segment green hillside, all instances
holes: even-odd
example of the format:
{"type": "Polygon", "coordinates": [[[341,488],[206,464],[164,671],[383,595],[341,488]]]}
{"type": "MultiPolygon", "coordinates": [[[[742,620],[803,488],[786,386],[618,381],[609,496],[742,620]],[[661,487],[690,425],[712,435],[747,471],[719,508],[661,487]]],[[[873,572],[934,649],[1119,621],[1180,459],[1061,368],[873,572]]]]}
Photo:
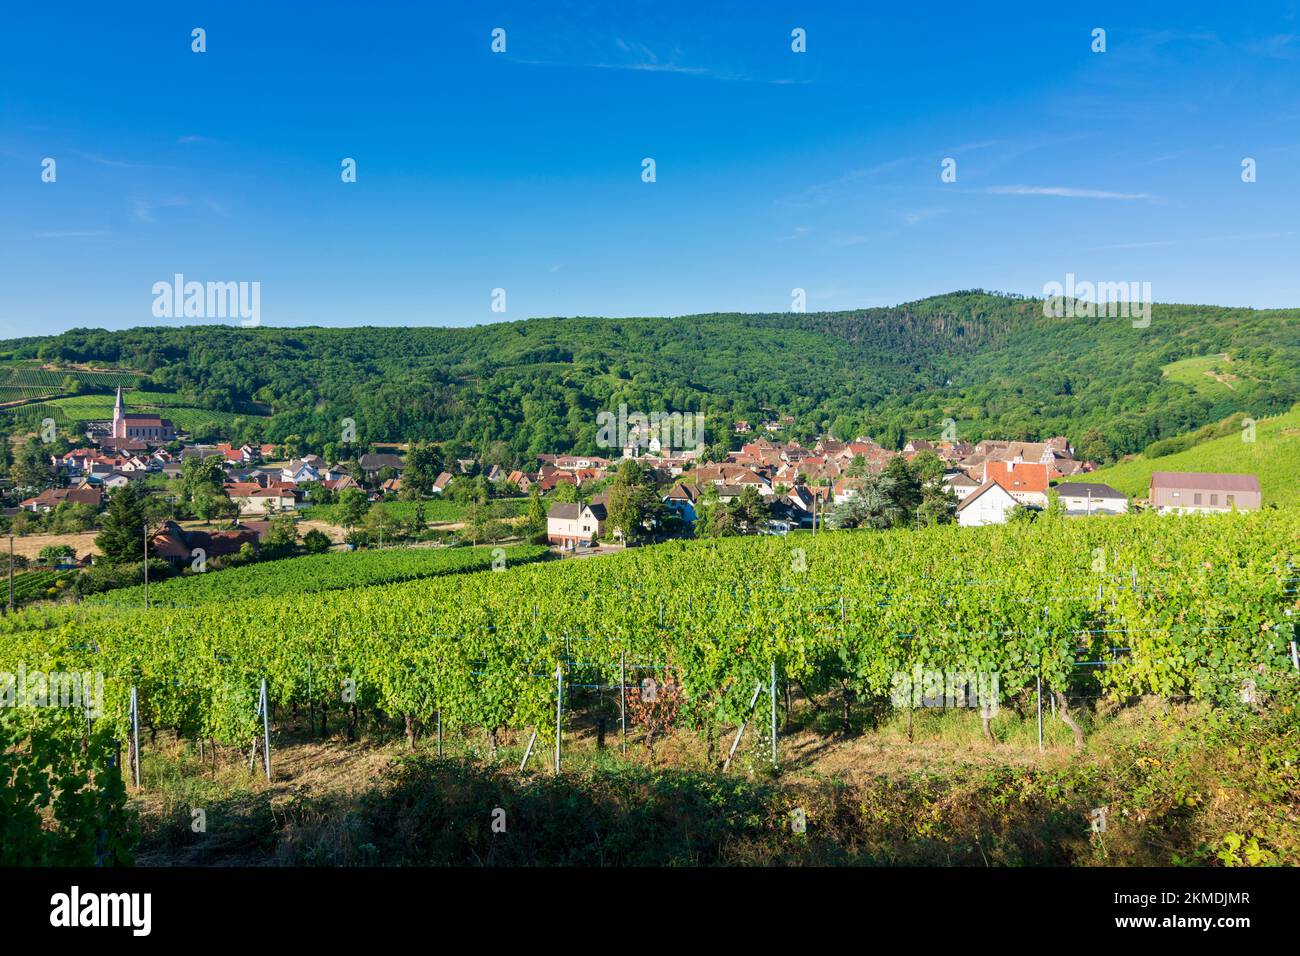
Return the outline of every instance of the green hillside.
{"type": "Polygon", "coordinates": [[[1067,480],[1103,482],[1131,496],[1145,497],[1149,488],[1150,475],[1155,471],[1174,471],[1252,473],[1259,477],[1264,505],[1275,504],[1280,506],[1300,504],[1300,405],[1283,415],[1259,420],[1256,425],[1254,442],[1243,441],[1243,431],[1239,426],[1228,434],[1209,440],[1177,453],[1151,458],[1139,455],[1130,460],[1067,480]]]}
{"type": "Polygon", "coordinates": [[[1167,364],[1162,371],[1167,378],[1186,385],[1201,394],[1216,400],[1223,400],[1246,383],[1255,379],[1254,372],[1248,362],[1234,361],[1226,353],[1185,359],[1167,364]]]}
{"type": "MultiPolygon", "coordinates": [[[[33,390],[26,394],[16,394],[22,390],[0,388],[0,399],[26,398],[32,400],[5,410],[6,417],[17,425],[31,427],[44,418],[52,418],[59,426],[75,432],[83,430],[86,422],[111,419],[116,395],[110,391],[61,397],[57,390],[49,393],[33,390]]],[[[200,438],[221,437],[230,431],[243,427],[243,420],[264,423],[262,416],[197,407],[190,404],[184,396],[172,393],[132,389],[124,393],[124,405],[128,413],[154,412],[172,421],[178,431],[200,438]]]]}
{"type": "Polygon", "coordinates": [[[544,452],[598,452],[596,415],[603,410],[704,412],[709,444],[727,443],[735,419],[761,420],[774,411],[795,417],[788,436],[806,442],[828,431],[843,438],[866,433],[895,448],[909,437],[938,437],[946,419],[957,421],[959,437],[974,441],[987,436],[1034,439],[1062,433],[1083,440],[1089,457],[1108,461],[1239,412],[1261,417],[1283,413],[1300,399],[1300,312],[1156,304],[1149,328],[1134,329],[1130,320],[1104,317],[1048,318],[1037,300],[967,290],[893,307],[830,313],[709,314],[666,318],[543,318],[458,328],[241,328],[230,326],[154,327],[117,331],[77,329],[53,337],[0,343],[0,360],[51,366],[39,376],[50,383],[64,366],[120,367],[145,373],[144,389],[176,396],[181,407],[242,416],[223,420],[234,441],[281,441],[294,434],[314,448],[339,441],[341,419],[354,420],[359,443],[422,438],[499,463],[522,462],[544,452]]]}

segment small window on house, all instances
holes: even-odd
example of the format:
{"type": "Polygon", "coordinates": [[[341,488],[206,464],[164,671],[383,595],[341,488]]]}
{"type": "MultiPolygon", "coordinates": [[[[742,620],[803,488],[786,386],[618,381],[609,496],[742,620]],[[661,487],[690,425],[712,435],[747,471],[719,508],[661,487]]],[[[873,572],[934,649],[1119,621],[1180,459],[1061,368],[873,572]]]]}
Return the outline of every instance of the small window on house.
{"type": "Polygon", "coordinates": [[[1172,492],[1172,496],[1176,498],[1180,497],[1180,493],[1176,491],[1172,492]]]}
{"type": "Polygon", "coordinates": [[[1218,505],[1218,494],[1210,494],[1210,503],[1213,507],[1218,505]]]}
{"type": "Polygon", "coordinates": [[[1202,494],[1196,493],[1194,496],[1194,504],[1198,505],[1202,504],[1202,494]]]}
{"type": "Polygon", "coordinates": [[[1227,495],[1225,500],[1227,505],[1230,506],[1235,503],[1235,495],[1227,495]]]}

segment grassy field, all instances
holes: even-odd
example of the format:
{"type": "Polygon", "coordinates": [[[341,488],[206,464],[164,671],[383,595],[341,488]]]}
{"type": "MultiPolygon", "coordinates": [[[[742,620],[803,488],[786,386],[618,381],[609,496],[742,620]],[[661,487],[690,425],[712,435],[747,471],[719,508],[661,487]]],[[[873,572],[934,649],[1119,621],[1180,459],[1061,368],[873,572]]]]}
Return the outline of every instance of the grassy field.
{"type": "Polygon", "coordinates": [[[1064,481],[1103,482],[1130,496],[1143,497],[1147,495],[1152,471],[1169,471],[1251,473],[1258,476],[1265,506],[1272,504],[1283,506],[1300,504],[1300,474],[1296,471],[1300,458],[1300,407],[1281,416],[1257,421],[1254,443],[1244,441],[1241,432],[1210,440],[1178,453],[1155,458],[1141,456],[1091,473],[1075,476],[1064,481]]]}
{"type": "Polygon", "coordinates": [[[1162,368],[1162,374],[1168,379],[1188,385],[1206,397],[1215,400],[1226,397],[1235,391],[1241,381],[1250,377],[1240,364],[1232,362],[1225,353],[1186,359],[1170,363],[1162,368]]]}

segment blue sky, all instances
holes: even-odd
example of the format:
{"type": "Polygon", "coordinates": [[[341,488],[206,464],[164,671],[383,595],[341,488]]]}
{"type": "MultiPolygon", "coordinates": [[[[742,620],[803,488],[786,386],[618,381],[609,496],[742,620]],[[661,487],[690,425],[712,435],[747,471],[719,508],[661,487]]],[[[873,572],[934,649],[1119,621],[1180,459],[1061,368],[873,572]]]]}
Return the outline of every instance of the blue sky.
{"type": "Polygon", "coordinates": [[[44,334],[68,328],[179,324],[151,315],[155,281],[259,281],[265,325],[461,325],[545,315],[654,315],[790,309],[792,287],[806,288],[808,310],[886,305],[971,286],[1041,295],[1044,283],[1066,279],[1150,282],[1156,301],[1300,307],[1300,21],[1295,4],[1092,4],[1057,14],[1044,4],[998,4],[996,13],[948,4],[737,3],[228,2],[107,4],[6,5],[0,16],[0,336],[44,334]],[[342,158],[357,159],[358,182],[340,182],[342,158]],[[191,53],[191,28],[207,30],[207,53],[191,53]],[[792,28],[807,30],[807,53],[790,51],[792,28]],[[1241,182],[1242,158],[1257,160],[1258,182],[1241,182]],[[57,160],[57,182],[41,183],[42,158],[57,160]],[[944,157],[957,160],[957,182],[939,181],[944,157]],[[507,53],[490,52],[494,27],[506,29],[507,53]],[[492,289],[506,289],[507,313],[490,311],[492,289]],[[657,182],[641,182],[642,158],[655,158],[657,182]],[[1091,52],[1093,28],[1106,29],[1106,53],[1091,52]]]}

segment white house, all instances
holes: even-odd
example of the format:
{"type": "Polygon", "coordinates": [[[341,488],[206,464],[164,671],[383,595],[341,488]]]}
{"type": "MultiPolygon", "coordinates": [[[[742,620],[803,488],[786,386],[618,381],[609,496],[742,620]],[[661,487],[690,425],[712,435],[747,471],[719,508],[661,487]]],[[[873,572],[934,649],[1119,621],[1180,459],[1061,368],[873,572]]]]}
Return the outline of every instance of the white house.
{"type": "Polygon", "coordinates": [[[957,507],[956,517],[958,525],[966,527],[1005,523],[1009,513],[1018,503],[1011,493],[995,481],[990,480],[981,485],[979,489],[968,496],[957,507]]]}
{"type": "Polygon", "coordinates": [[[943,487],[952,492],[958,501],[962,501],[979,489],[980,483],[971,478],[963,472],[959,471],[945,474],[942,480],[943,487]]]}
{"type": "Polygon", "coordinates": [[[318,482],[322,480],[321,470],[313,461],[303,460],[294,460],[280,470],[280,481],[291,482],[298,484],[309,482],[318,482]]]}
{"type": "Polygon", "coordinates": [[[1068,515],[1115,514],[1126,513],[1129,509],[1128,497],[1105,483],[1062,483],[1056,487],[1059,500],[1068,515]]]}
{"type": "Polygon", "coordinates": [[[996,481],[1008,491],[1017,502],[1036,508],[1046,508],[1049,503],[1048,491],[1049,481],[1048,466],[1040,463],[1000,461],[985,461],[983,468],[984,481],[996,481]]]}
{"type": "Polygon", "coordinates": [[[557,544],[566,549],[574,549],[580,544],[586,544],[603,534],[607,512],[604,502],[595,502],[585,505],[558,502],[551,505],[547,517],[547,534],[549,543],[557,544]]]}
{"type": "Polygon", "coordinates": [[[281,485],[267,488],[254,483],[228,483],[225,487],[232,501],[237,504],[240,514],[265,514],[296,510],[298,497],[294,490],[281,485]]]}

